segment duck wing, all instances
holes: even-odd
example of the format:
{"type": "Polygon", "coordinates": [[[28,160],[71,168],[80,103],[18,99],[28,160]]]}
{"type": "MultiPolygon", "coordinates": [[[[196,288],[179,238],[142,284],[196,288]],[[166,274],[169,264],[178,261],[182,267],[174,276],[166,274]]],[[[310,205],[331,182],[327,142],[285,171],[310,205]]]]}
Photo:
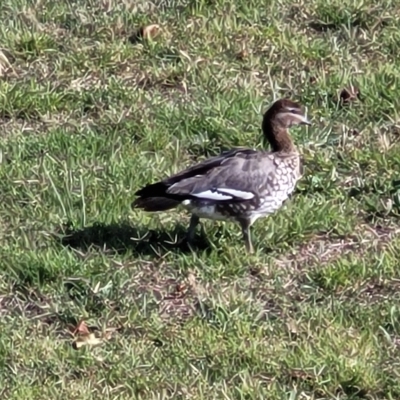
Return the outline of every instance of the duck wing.
{"type": "MultiPolygon", "coordinates": [[[[255,150],[243,148],[237,148],[222,153],[219,155],[208,159],[186,169],[163,180],[152,184],[147,185],[136,192],[135,195],[143,199],[148,198],[158,198],[162,197],[177,201],[181,201],[192,197],[190,187],[202,178],[208,180],[212,176],[215,178],[220,170],[227,170],[227,167],[237,163],[235,161],[231,164],[232,160],[240,160],[255,158],[259,153],[255,150]]],[[[140,199],[134,202],[134,206],[139,206],[140,199]]]]}
{"type": "Polygon", "coordinates": [[[276,168],[274,157],[269,153],[252,151],[245,153],[237,153],[233,156],[226,158],[202,174],[194,174],[178,181],[174,183],[167,189],[166,194],[178,197],[182,200],[193,199],[201,201],[205,203],[226,203],[241,202],[251,200],[258,202],[260,193],[266,193],[274,190],[275,172],[276,168]]]}

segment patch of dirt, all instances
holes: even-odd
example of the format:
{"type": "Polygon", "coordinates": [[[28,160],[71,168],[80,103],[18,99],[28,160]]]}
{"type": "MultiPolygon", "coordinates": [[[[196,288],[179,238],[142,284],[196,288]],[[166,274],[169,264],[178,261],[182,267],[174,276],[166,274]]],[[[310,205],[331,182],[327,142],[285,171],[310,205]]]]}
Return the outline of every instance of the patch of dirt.
{"type": "Polygon", "coordinates": [[[48,300],[43,298],[39,298],[33,294],[28,296],[17,293],[14,293],[6,295],[0,295],[0,316],[3,317],[8,315],[17,316],[23,316],[29,319],[41,319],[51,323],[49,310],[50,304],[48,300]]]}
{"type": "MultiPolygon", "coordinates": [[[[303,289],[302,281],[309,272],[322,269],[340,258],[350,255],[361,258],[366,257],[373,251],[378,253],[384,250],[398,234],[400,230],[397,226],[372,226],[368,224],[361,224],[352,235],[339,238],[330,238],[326,235],[317,236],[307,243],[296,248],[291,254],[280,257],[274,262],[280,267],[284,267],[288,272],[284,286],[286,292],[279,294],[279,301],[284,305],[283,309],[296,312],[296,307],[303,301],[308,301],[309,295],[303,289]]],[[[360,305],[368,306],[397,298],[400,288],[400,279],[386,279],[374,277],[361,280],[356,285],[346,286],[338,290],[335,295],[347,301],[353,301],[360,305]]],[[[323,289],[321,292],[314,292],[313,302],[317,303],[326,301],[326,295],[323,289]]]]}
{"type": "Polygon", "coordinates": [[[359,303],[364,303],[369,305],[377,303],[381,303],[386,300],[391,300],[392,302],[395,298],[399,299],[400,287],[400,280],[396,279],[389,279],[381,280],[375,279],[364,283],[361,288],[359,288],[353,297],[356,297],[359,303]]]}
{"type": "MultiPolygon", "coordinates": [[[[128,268],[132,270],[131,278],[119,287],[119,295],[115,302],[107,303],[109,310],[121,315],[133,304],[145,305],[146,313],[157,313],[164,322],[178,326],[188,321],[195,316],[203,318],[211,323],[219,320],[218,315],[229,309],[229,305],[239,299],[256,303],[261,307],[257,320],[272,319],[290,321],[291,316],[297,312],[303,301],[307,301],[308,295],[301,290],[300,276],[314,267],[320,268],[349,253],[361,256],[372,249],[379,251],[385,248],[400,229],[394,226],[372,226],[365,224],[359,226],[352,236],[332,239],[325,235],[317,236],[307,243],[296,248],[292,253],[275,260],[275,265],[290,272],[283,277],[282,285],[276,285],[264,267],[256,270],[249,267],[249,275],[233,280],[222,280],[218,282],[201,282],[191,270],[183,274],[173,265],[167,264],[162,256],[151,261],[133,261],[126,265],[115,263],[114,268],[128,268]],[[221,310],[215,309],[216,305],[210,305],[211,299],[218,299],[217,303],[223,306],[221,310]]],[[[40,321],[44,325],[55,325],[57,329],[72,323],[70,308],[55,310],[53,306],[61,303],[59,299],[46,298],[33,293],[23,294],[15,292],[0,298],[0,317],[8,315],[19,316],[40,321]]],[[[348,288],[339,295],[367,305],[397,296],[400,288],[400,280],[382,280],[376,278],[363,281],[355,288],[348,288]]]]}
{"type": "Polygon", "coordinates": [[[294,270],[302,270],[306,267],[323,266],[328,264],[347,254],[352,254],[361,255],[372,247],[377,250],[381,250],[400,232],[400,228],[392,226],[372,226],[368,224],[361,224],[352,236],[336,238],[331,238],[325,234],[316,236],[313,239],[293,250],[292,254],[286,255],[274,260],[277,265],[294,270]]]}
{"type": "Polygon", "coordinates": [[[16,118],[6,117],[0,118],[0,137],[10,137],[13,135],[39,135],[48,133],[50,130],[62,127],[69,130],[74,131],[79,127],[88,127],[94,124],[95,120],[89,116],[76,116],[72,113],[64,113],[60,112],[47,116],[26,119],[24,118],[16,118]]]}
{"type": "Polygon", "coordinates": [[[172,76],[167,76],[163,78],[157,78],[149,76],[144,76],[137,81],[136,84],[138,88],[148,91],[153,89],[158,90],[163,93],[170,90],[177,90],[187,96],[187,86],[184,78],[177,75],[170,75],[172,76]]]}
{"type": "Polygon", "coordinates": [[[38,120],[31,120],[27,121],[23,119],[13,118],[0,118],[0,137],[6,138],[16,134],[20,134],[27,135],[47,132],[48,128],[46,124],[38,120]]]}
{"type": "Polygon", "coordinates": [[[134,280],[130,282],[126,287],[120,289],[130,297],[135,297],[137,301],[144,296],[150,296],[147,301],[150,309],[157,310],[161,318],[166,322],[181,323],[186,321],[197,313],[201,307],[200,303],[207,293],[207,289],[200,284],[193,272],[189,271],[185,277],[179,278],[177,273],[162,261],[158,263],[151,262],[144,264],[139,272],[135,276],[134,280]]]}

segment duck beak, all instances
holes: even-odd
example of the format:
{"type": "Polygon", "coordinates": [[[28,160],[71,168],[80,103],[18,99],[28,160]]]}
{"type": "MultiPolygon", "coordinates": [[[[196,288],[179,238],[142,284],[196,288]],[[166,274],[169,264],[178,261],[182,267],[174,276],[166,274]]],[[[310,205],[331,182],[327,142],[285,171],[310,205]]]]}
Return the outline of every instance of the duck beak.
{"type": "Polygon", "coordinates": [[[308,125],[308,126],[312,125],[308,118],[305,116],[301,116],[300,121],[301,124],[308,125]]]}
{"type": "Polygon", "coordinates": [[[287,113],[282,114],[285,115],[283,116],[289,117],[292,122],[292,124],[311,125],[311,123],[307,117],[303,114],[291,112],[287,113]]]}

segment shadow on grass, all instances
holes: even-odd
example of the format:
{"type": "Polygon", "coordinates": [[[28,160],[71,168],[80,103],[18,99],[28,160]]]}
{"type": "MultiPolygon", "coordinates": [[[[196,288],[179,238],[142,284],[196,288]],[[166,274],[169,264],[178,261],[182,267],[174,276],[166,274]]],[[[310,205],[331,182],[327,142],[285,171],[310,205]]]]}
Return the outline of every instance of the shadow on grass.
{"type": "Polygon", "coordinates": [[[194,244],[190,247],[185,238],[187,227],[179,225],[172,231],[154,230],[149,230],[145,227],[141,228],[134,227],[126,223],[106,225],[108,224],[95,223],[94,225],[80,229],[66,228],[60,241],[63,246],[87,251],[91,248],[96,247],[104,251],[113,251],[119,253],[125,253],[131,251],[138,254],[150,254],[152,255],[170,251],[189,253],[194,250],[205,250],[209,248],[207,239],[198,235],[194,244]]]}

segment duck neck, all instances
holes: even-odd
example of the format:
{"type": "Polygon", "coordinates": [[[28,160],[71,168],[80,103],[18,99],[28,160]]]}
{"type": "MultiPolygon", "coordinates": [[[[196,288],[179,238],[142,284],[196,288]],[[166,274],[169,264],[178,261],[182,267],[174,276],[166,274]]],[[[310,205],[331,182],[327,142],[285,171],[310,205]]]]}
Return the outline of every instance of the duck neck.
{"type": "Polygon", "coordinates": [[[296,150],[292,140],[286,128],[274,126],[270,121],[264,121],[262,127],[264,135],[265,140],[269,143],[271,147],[273,152],[295,152],[296,150]]]}

